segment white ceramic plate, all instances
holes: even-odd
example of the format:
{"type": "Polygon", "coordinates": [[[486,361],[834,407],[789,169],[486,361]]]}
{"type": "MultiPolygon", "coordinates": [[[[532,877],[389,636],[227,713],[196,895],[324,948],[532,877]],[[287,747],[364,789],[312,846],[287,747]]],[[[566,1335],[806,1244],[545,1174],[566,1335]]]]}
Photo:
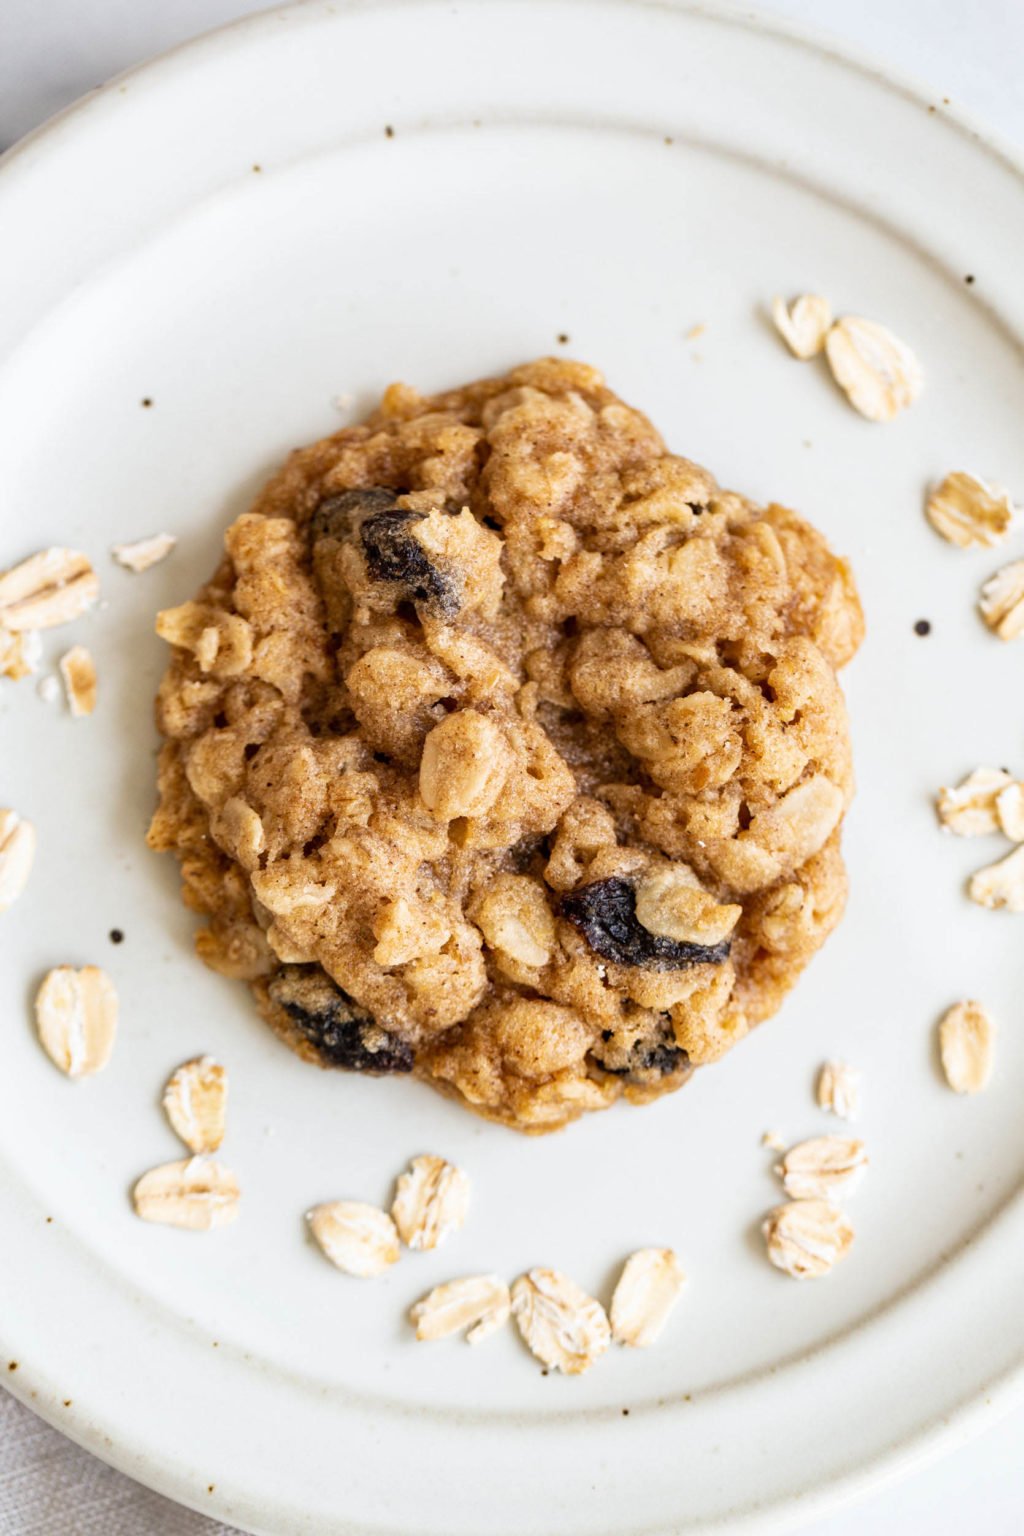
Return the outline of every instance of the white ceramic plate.
{"type": "Polygon", "coordinates": [[[0,566],[50,541],[89,549],[103,574],[105,606],[74,631],[98,655],[102,702],[93,720],[75,723],[26,684],[0,690],[0,798],[37,822],[41,848],[29,891],[0,924],[0,1340],[8,1385],[83,1445],[172,1496],[259,1532],[525,1536],[768,1528],[853,1494],[977,1428],[1020,1385],[1024,1041],[1017,920],[968,906],[962,878],[998,848],[940,837],[928,797],[979,761],[1023,768],[1019,650],[988,637],[972,611],[976,585],[1001,559],[943,547],[919,513],[923,483],[953,467],[975,467],[1024,492],[1021,170],[925,98],[817,45],[715,9],[573,1],[427,4],[307,5],[229,29],[111,86],[19,149],[0,174],[0,566]],[[190,593],[214,564],[223,527],[287,450],[337,426],[339,394],[365,405],[395,376],[432,390],[556,349],[561,332],[683,450],[747,493],[799,506],[856,562],[871,634],[848,679],[861,788],[848,828],[850,913],[779,1018],[672,1099],[531,1141],[479,1122],[417,1084],[318,1074],[284,1051],[254,1017],[245,991],[200,967],[172,861],[149,855],[141,841],[154,794],[150,702],[164,661],[151,615],[190,593]],[[676,1245],[692,1281],[661,1348],[612,1354],[583,1381],[544,1377],[510,1331],[480,1349],[412,1344],[404,1310],[433,1284],[456,1273],[554,1263],[604,1297],[622,1256],[648,1242],[676,1245]],[[856,1199],[854,1255],[824,1284],[795,1285],[765,1264],[756,1224],[779,1193],[759,1137],[768,1125],[794,1139],[829,1128],[810,1096],[814,1068],[833,1052],[865,1069],[871,1174],[856,1199]],[[226,1157],[245,1185],[241,1223],[207,1238],[144,1226],[131,1215],[127,1190],[143,1168],[178,1154],[157,1102],[167,1071],[202,1049],[227,1061],[233,1084],[226,1157]],[[315,1200],[346,1195],[382,1200],[408,1155],[437,1149],[471,1170],[476,1198],[469,1228],[438,1254],[408,1258],[376,1284],[343,1279],[307,1243],[301,1214],[315,1200]],[[889,428],[861,421],[816,366],[792,361],[764,320],[771,294],[810,288],[894,326],[921,354],[929,381],[920,404],[889,428]],[[108,1072],[83,1086],[62,1080],[36,1046],[27,1005],[41,972],[61,961],[106,963],[123,998],[122,1036],[108,1072]],[[934,1060],[935,1016],[961,995],[981,994],[1002,1022],[996,1078],[983,1100],[963,1101],[944,1088],[934,1060]],[[173,559],[141,578],[113,567],[109,545],[166,527],[181,537],[173,559]]]}

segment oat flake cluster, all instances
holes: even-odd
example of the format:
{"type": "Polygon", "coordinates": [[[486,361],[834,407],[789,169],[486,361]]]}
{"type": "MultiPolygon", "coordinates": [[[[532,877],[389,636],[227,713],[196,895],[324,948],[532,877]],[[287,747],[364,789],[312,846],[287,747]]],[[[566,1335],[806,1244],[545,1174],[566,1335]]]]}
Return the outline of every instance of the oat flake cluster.
{"type": "Polygon", "coordinates": [[[852,783],[846,716],[836,674],[860,642],[863,618],[848,569],[795,513],[720,490],[707,470],[667,452],[655,429],[582,364],[547,359],[431,399],[394,385],[370,419],[296,453],[225,536],[226,558],[195,600],[160,614],[157,630],[174,648],[158,701],[161,799],[149,840],[180,858],[186,903],[205,920],[196,945],[209,966],[251,984],[260,1011],[283,1039],[311,1062],[371,1073],[415,1073],[488,1117],[527,1131],[546,1131],[622,1097],[641,1102],[677,1086],[773,1012],[841,915],[847,885],[838,842],[852,783]]]}

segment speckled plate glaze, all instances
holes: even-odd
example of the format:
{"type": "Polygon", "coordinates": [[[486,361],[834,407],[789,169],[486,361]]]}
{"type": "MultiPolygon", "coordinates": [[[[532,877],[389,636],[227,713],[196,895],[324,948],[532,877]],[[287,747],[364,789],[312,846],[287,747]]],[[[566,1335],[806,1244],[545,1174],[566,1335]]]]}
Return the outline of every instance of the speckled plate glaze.
{"type": "Polygon", "coordinates": [[[255,1532],[563,1536],[777,1528],[858,1493],[976,1430],[1021,1387],[1024,1132],[1019,920],[970,907],[962,880],[998,849],[939,835],[929,794],[980,761],[1024,768],[1019,651],[987,636],[973,610],[976,587],[1001,559],[944,547],[920,516],[923,484],[951,468],[974,468],[1024,492],[1021,167],[920,92],[806,39],[716,8],[594,0],[299,6],[230,28],[113,84],[19,147],[0,171],[0,565],[50,541],[88,549],[103,575],[104,607],[74,630],[97,653],[102,699],[93,719],[74,722],[25,683],[0,688],[0,798],[37,822],[41,850],[28,892],[0,922],[0,1346],[7,1384],[76,1440],[162,1491],[255,1532]],[[253,1016],[245,990],[200,967],[171,864],[143,847],[154,772],[150,701],[164,661],[151,615],[191,593],[213,563],[223,528],[282,454],[352,416],[395,376],[433,390],[560,347],[603,367],[612,385],[729,485],[803,509],[856,563],[871,634],[847,678],[861,788],[846,835],[853,893],[848,917],[778,1018],[674,1098],[531,1142],[482,1123],[417,1084],[319,1074],[288,1054],[253,1016]],[[692,1280],[660,1348],[611,1354],[583,1380],[544,1377],[510,1330],[481,1347],[414,1345],[404,1314],[412,1300],[451,1275],[552,1263],[604,1298],[624,1255],[647,1243],[675,1245],[692,1280]],[[827,1282],[796,1285],[765,1264],[757,1222],[779,1196],[762,1130],[795,1139],[830,1128],[812,1101],[813,1072],[825,1054],[842,1054],[865,1070],[870,1175],[850,1208],[858,1233],[852,1256],[827,1282]],[[127,1192],[141,1170],[178,1153],[157,1103],[167,1072],[196,1051],[216,1053],[232,1073],[227,1160],[245,1190],[239,1224],[205,1237],[137,1222],[127,1192]],[[468,1227],[437,1254],[408,1257],[376,1283],[344,1279],[308,1243],[301,1213],[326,1197],[383,1199],[409,1155],[438,1150],[471,1170],[475,1201],[468,1227]],[[921,355],[928,386],[914,409],[888,428],[854,416],[822,367],[790,359],[764,317],[771,294],[811,288],[894,327],[921,355]],[[108,1071],[84,1085],[62,1080],[35,1044],[27,1006],[42,971],[60,961],[106,963],[122,995],[122,1033],[108,1071]],[[943,1087],[934,1056],[934,1020],[951,1000],[980,994],[1001,1023],[995,1080],[983,1100],[960,1100],[943,1087]],[[171,560],[138,578],[111,564],[109,545],[166,528],[181,539],[171,560]]]}

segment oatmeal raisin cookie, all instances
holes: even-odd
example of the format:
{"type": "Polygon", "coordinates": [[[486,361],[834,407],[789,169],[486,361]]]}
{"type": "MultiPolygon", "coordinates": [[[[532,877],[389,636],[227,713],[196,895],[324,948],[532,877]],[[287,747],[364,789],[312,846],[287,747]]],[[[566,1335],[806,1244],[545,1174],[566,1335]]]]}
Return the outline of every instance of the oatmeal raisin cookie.
{"type": "Polygon", "coordinates": [[[593,367],[549,358],[433,398],[392,385],[374,416],[296,453],[225,535],[225,560],[194,599],[159,615],[158,631],[174,648],[156,707],[164,743],[150,844],[178,855],[186,903],[205,920],[196,944],[205,963],[250,985],[261,1013],[287,1044],[313,1063],[367,1073],[414,1073],[487,1117],[524,1131],[544,1132],[622,1097],[639,1103],[675,1088],[772,1013],[841,916],[846,889],[839,830],[853,789],[847,719],[836,673],[856,651],[864,625],[849,568],[796,513],[721,490],[706,469],[669,453],[648,419],[613,396],[593,367]]]}

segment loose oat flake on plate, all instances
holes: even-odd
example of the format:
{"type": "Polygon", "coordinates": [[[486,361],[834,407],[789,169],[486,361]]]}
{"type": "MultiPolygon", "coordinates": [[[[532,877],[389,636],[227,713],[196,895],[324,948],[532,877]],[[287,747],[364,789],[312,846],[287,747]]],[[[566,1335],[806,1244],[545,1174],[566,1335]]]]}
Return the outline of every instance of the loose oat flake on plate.
{"type": "Polygon", "coordinates": [[[682,1293],[686,1278],[675,1252],[668,1248],[649,1248],[634,1252],[627,1260],[614,1292],[610,1310],[610,1321],[613,1338],[619,1343],[636,1347],[648,1347],[656,1342],[682,1293]]]}
{"type": "Polygon", "coordinates": [[[824,1063],[819,1072],[816,1089],[816,1097],[819,1107],[845,1120],[854,1121],[859,1117],[862,1073],[842,1060],[831,1060],[824,1063]]]}
{"type": "Polygon", "coordinates": [[[829,301],[820,295],[802,294],[789,307],[779,295],[774,298],[771,309],[774,324],[793,354],[800,360],[808,360],[822,351],[833,318],[829,301]]]}
{"type": "Polygon", "coordinates": [[[1001,792],[1013,783],[1012,777],[1006,770],[979,767],[955,787],[942,787],[936,798],[937,812],[942,826],[958,836],[984,835],[998,830],[1000,825],[997,802],[1001,792]]]}
{"type": "Polygon", "coordinates": [[[136,1212],[143,1220],[195,1231],[206,1231],[224,1227],[237,1219],[240,1207],[240,1190],[234,1174],[220,1163],[204,1156],[162,1164],[144,1174],[135,1185],[133,1199],[136,1212]]]}
{"type": "Polygon", "coordinates": [[[1024,912],[1024,846],[1020,846],[1005,858],[976,872],[971,878],[968,885],[968,894],[973,901],[980,905],[993,910],[1003,909],[1012,912],[1024,912]]]}
{"type": "Polygon", "coordinates": [[[42,643],[38,630],[26,630],[14,633],[0,627],[0,676],[16,681],[35,673],[42,655],[42,643]]]}
{"type": "Polygon", "coordinates": [[[224,1139],[228,1083],[226,1069],[209,1055],[186,1062],[173,1073],[165,1088],[162,1103],[172,1128],[194,1155],[211,1154],[219,1149],[224,1139]]]}
{"type": "Polygon", "coordinates": [[[34,825],[9,808],[0,808],[0,913],[7,911],[22,893],[27,883],[35,855],[36,839],[34,825]]]}
{"type": "Polygon", "coordinates": [[[916,400],[922,388],[923,378],[919,363],[909,348],[884,326],[859,317],[846,316],[839,319],[828,332],[825,344],[826,354],[833,376],[857,411],[873,422],[889,422],[916,400]]]}
{"type": "Polygon", "coordinates": [[[400,1258],[399,1234],[391,1217],[383,1210],[367,1203],[354,1201],[336,1201],[319,1204],[306,1214],[310,1229],[321,1249],[330,1262],[347,1274],[360,1278],[374,1277],[384,1272],[400,1258]]]}
{"type": "Polygon", "coordinates": [[[86,717],[92,714],[96,705],[98,684],[96,666],[90,653],[83,645],[75,645],[59,659],[59,668],[64,684],[71,715],[76,718],[86,717]]]}
{"type": "Polygon", "coordinates": [[[809,1139],[791,1148],[775,1170],[782,1180],[787,1193],[795,1200],[823,1199],[833,1201],[849,1196],[858,1186],[868,1165],[866,1150],[860,1139],[838,1135],[827,1135],[809,1139]]]}
{"type": "Polygon", "coordinates": [[[470,1201],[470,1180],[463,1170],[437,1156],[420,1156],[413,1160],[408,1170],[399,1177],[391,1214],[403,1242],[411,1249],[425,1251],[435,1249],[452,1233],[460,1229],[465,1221],[470,1201]]]}
{"type": "Polygon", "coordinates": [[[990,1015],[980,1003],[970,1000],[958,1003],[948,1010],[939,1022],[939,1047],[944,1074],[950,1087],[959,1094],[974,1094],[984,1089],[989,1081],[994,1061],[995,1027],[990,1015]]]}
{"type": "Polygon", "coordinates": [[[54,627],[75,620],[96,602],[99,592],[99,581],[88,557],[81,552],[61,547],[54,547],[38,553],[0,574],[0,628],[13,632],[54,627]]]}
{"type": "Polygon", "coordinates": [[[1000,830],[1012,841],[1018,843],[1024,842],[1024,784],[1014,781],[1000,791],[996,799],[996,813],[1000,830]]]}
{"type": "Polygon", "coordinates": [[[982,585],[979,601],[979,609],[986,624],[1000,639],[1007,641],[1017,638],[1024,630],[1024,560],[1017,560],[1001,568],[982,585]]]}
{"type": "Polygon", "coordinates": [[[36,996],[35,1013],[38,1035],[44,1048],[56,1066],[69,1077],[76,1078],[94,1075],[106,1065],[112,1052],[117,1028],[118,1000],[113,983],[102,969],[92,965],[77,969],[63,964],[47,974],[36,996]]]}
{"type": "Polygon", "coordinates": [[[948,475],[928,493],[925,510],[928,520],[936,531],[949,542],[963,548],[996,546],[1007,536],[1016,511],[1008,492],[968,472],[958,471],[948,475]]]}
{"type": "Polygon", "coordinates": [[[568,1277],[553,1269],[538,1267],[519,1277],[511,1288],[512,1312],[523,1340],[531,1351],[544,1365],[570,1375],[583,1374],[607,1351],[611,1338],[608,1319],[601,1305],[568,1277]]]}
{"type": "Polygon", "coordinates": [[[846,1215],[825,1199],[793,1200],[772,1210],[762,1224],[768,1259],[773,1265],[796,1279],[823,1277],[847,1255],[854,1239],[854,1231],[846,1215]]]}
{"type": "Polygon", "coordinates": [[[510,1314],[510,1294],[508,1285],[495,1274],[463,1277],[437,1286],[410,1309],[410,1317],[416,1328],[416,1336],[418,1341],[437,1340],[465,1329],[466,1342],[472,1345],[480,1343],[506,1322],[510,1314]]]}
{"type": "Polygon", "coordinates": [[[177,538],[167,533],[161,533],[132,542],[112,545],[112,554],[117,563],[136,574],[141,574],[166,558],[173,550],[177,543],[177,538]]]}

